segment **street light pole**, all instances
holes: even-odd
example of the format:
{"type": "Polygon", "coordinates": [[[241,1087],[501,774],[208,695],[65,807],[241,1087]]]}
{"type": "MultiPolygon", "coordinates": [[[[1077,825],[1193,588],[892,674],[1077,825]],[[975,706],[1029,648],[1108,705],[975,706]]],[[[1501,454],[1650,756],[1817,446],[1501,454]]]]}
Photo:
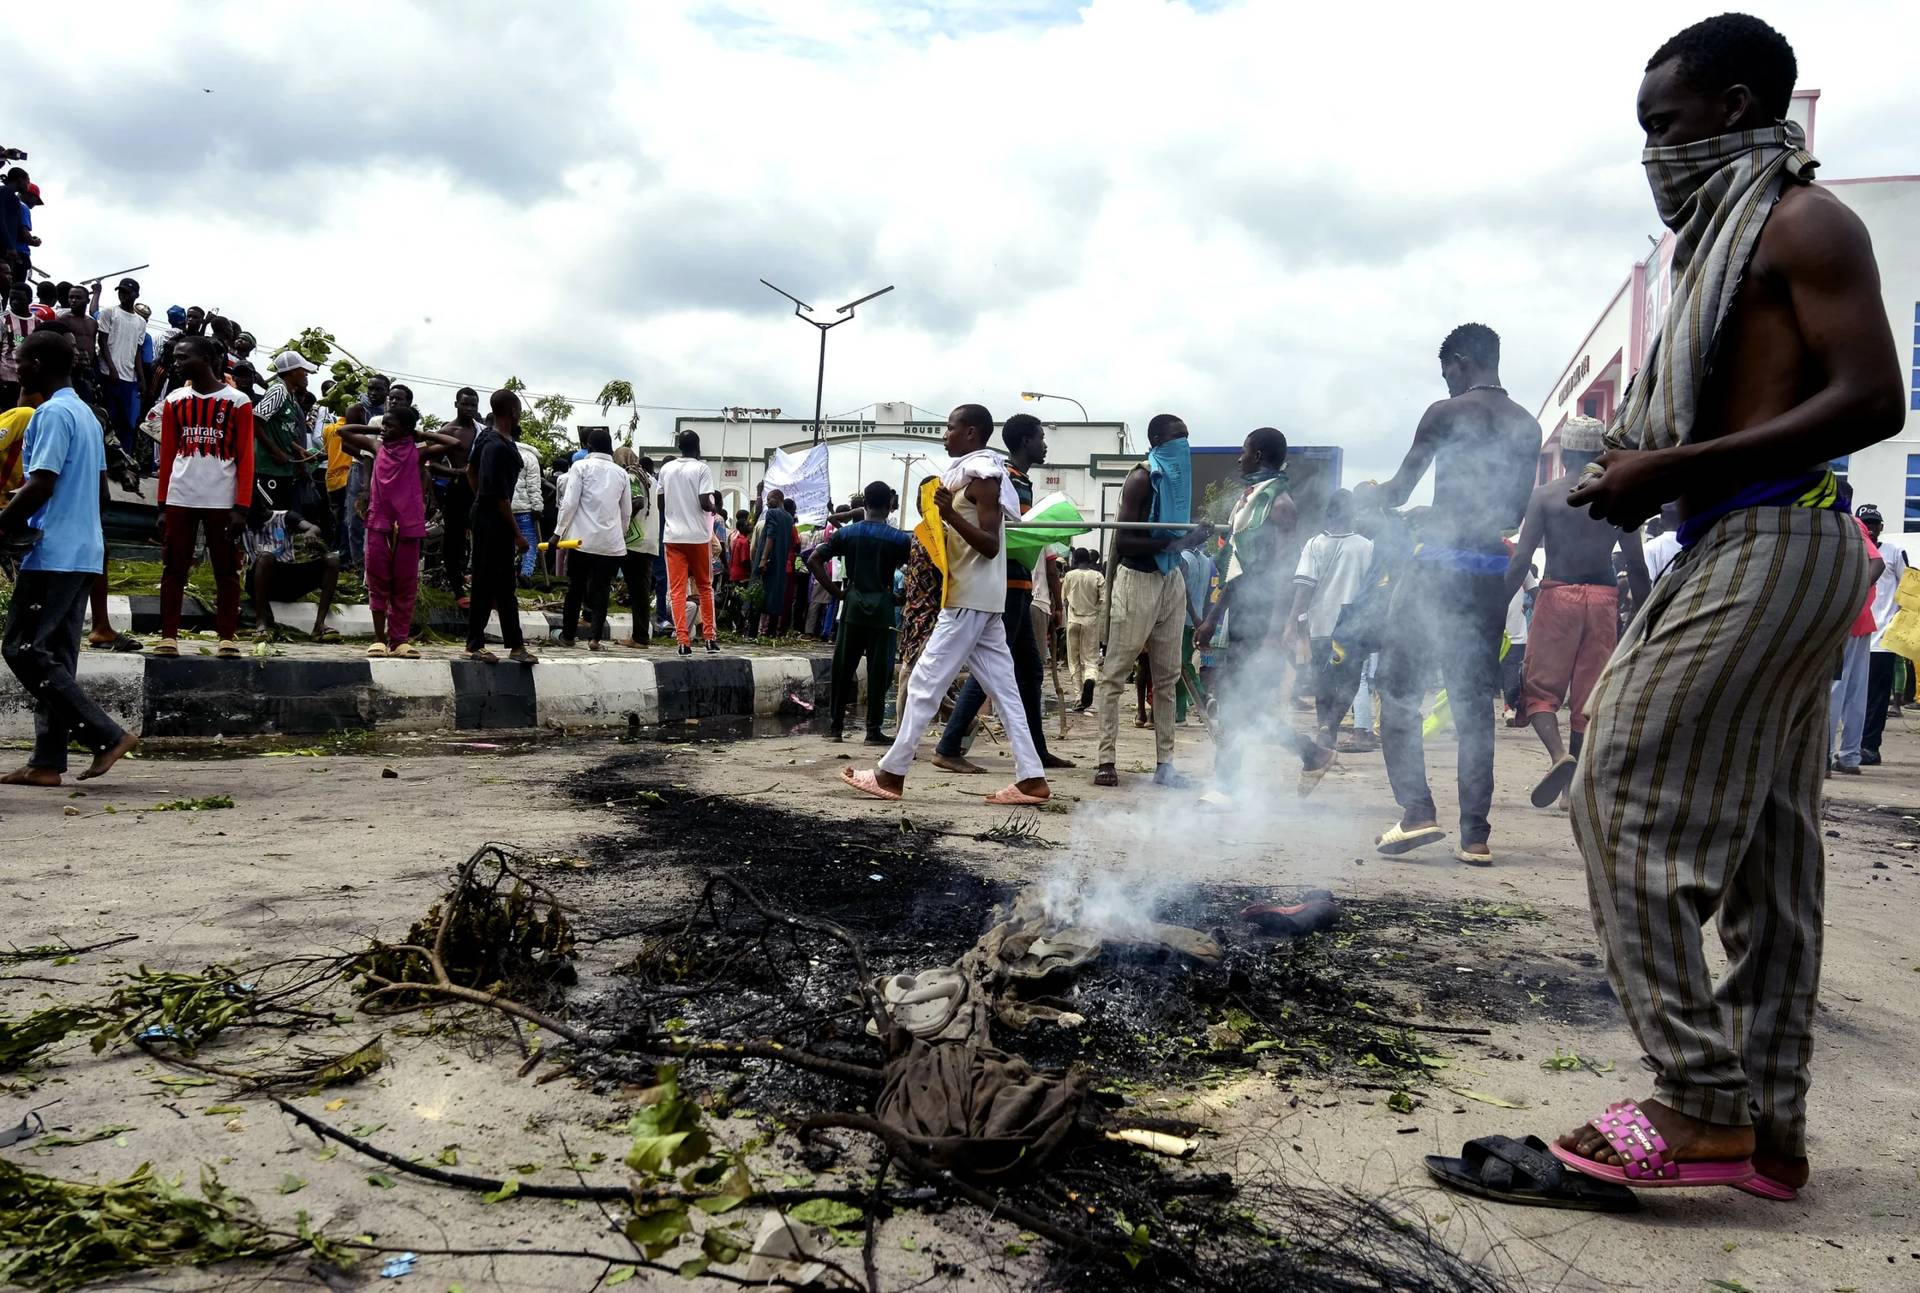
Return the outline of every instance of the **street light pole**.
{"type": "Polygon", "coordinates": [[[821,416],[824,385],[824,365],[826,350],[826,335],[828,330],[853,318],[856,307],[893,290],[895,286],[889,285],[837,308],[836,313],[839,317],[823,322],[808,315],[814,308],[763,278],[759,282],[795,304],[795,315],[819,329],[820,339],[816,389],[816,406],[813,427],[813,443],[818,444],[822,436],[821,416]]]}
{"type": "Polygon", "coordinates": [[[1052,399],[1074,403],[1081,413],[1083,422],[1090,420],[1084,405],[1078,400],[1071,397],[1034,391],[1024,391],[1020,393],[1022,399],[1026,401],[1037,401],[1045,399],[1052,399]]]}
{"type": "Polygon", "coordinates": [[[902,519],[905,520],[910,475],[913,463],[926,459],[929,455],[911,453],[889,455],[894,459],[903,463],[902,487],[900,493],[900,506],[902,519]]]}

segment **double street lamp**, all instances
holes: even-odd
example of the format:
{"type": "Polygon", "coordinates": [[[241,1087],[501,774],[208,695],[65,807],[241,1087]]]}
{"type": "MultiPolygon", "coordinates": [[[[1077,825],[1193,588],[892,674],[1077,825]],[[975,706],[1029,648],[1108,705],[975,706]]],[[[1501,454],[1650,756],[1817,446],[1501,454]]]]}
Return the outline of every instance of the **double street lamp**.
{"type": "Polygon", "coordinates": [[[820,334],[820,343],[816,390],[816,407],[813,428],[813,442],[818,445],[822,436],[822,402],[824,383],[824,364],[826,349],[826,338],[828,330],[851,319],[857,306],[895,289],[892,284],[837,308],[837,317],[824,322],[810,316],[813,307],[762,278],[761,283],[795,304],[795,315],[818,329],[820,334]]]}

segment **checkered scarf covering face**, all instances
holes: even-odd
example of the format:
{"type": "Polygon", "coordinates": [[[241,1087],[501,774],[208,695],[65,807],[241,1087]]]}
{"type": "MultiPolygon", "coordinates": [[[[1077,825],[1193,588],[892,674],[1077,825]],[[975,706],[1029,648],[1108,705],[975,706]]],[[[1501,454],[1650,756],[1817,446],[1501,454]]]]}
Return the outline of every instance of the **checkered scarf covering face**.
{"type": "Polygon", "coordinates": [[[1673,294],[1659,334],[1606,438],[1609,448],[1662,449],[1690,441],[1718,335],[1740,287],[1768,214],[1788,185],[1808,183],[1818,163],[1806,149],[1803,129],[1789,120],[1767,128],[1722,135],[1684,145],[1644,149],[1643,161],[1659,214],[1676,236],[1672,265],[1673,294]]]}

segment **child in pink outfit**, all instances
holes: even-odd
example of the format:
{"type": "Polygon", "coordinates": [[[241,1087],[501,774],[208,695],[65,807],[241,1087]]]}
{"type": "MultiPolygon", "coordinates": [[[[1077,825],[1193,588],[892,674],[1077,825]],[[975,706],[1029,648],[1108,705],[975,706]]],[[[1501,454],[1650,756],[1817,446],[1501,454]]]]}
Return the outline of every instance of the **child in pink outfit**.
{"type": "Polygon", "coordinates": [[[416,438],[418,411],[410,406],[390,410],[382,420],[377,442],[370,428],[348,427],[339,432],[342,445],[374,452],[366,524],[365,575],[376,641],[368,655],[417,658],[418,652],[408,641],[420,581],[420,557],[432,489],[426,467],[427,460],[442,453],[451,439],[429,432],[416,438]]]}

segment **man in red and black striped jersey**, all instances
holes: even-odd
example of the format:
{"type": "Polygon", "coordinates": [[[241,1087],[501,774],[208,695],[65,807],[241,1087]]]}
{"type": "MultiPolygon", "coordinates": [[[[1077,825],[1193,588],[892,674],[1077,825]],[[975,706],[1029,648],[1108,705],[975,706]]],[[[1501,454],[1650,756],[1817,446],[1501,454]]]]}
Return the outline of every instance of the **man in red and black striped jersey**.
{"type": "Polygon", "coordinates": [[[254,432],[252,407],[241,393],[219,381],[215,371],[222,358],[217,341],[191,334],[177,342],[174,356],[185,385],[168,396],[162,407],[158,491],[163,559],[161,595],[161,638],[153,654],[175,657],[184,590],[194,556],[196,533],[204,530],[208,555],[216,576],[217,656],[235,659],[241,654],[237,643],[241,590],[237,538],[243,530],[254,491],[254,432]]]}

